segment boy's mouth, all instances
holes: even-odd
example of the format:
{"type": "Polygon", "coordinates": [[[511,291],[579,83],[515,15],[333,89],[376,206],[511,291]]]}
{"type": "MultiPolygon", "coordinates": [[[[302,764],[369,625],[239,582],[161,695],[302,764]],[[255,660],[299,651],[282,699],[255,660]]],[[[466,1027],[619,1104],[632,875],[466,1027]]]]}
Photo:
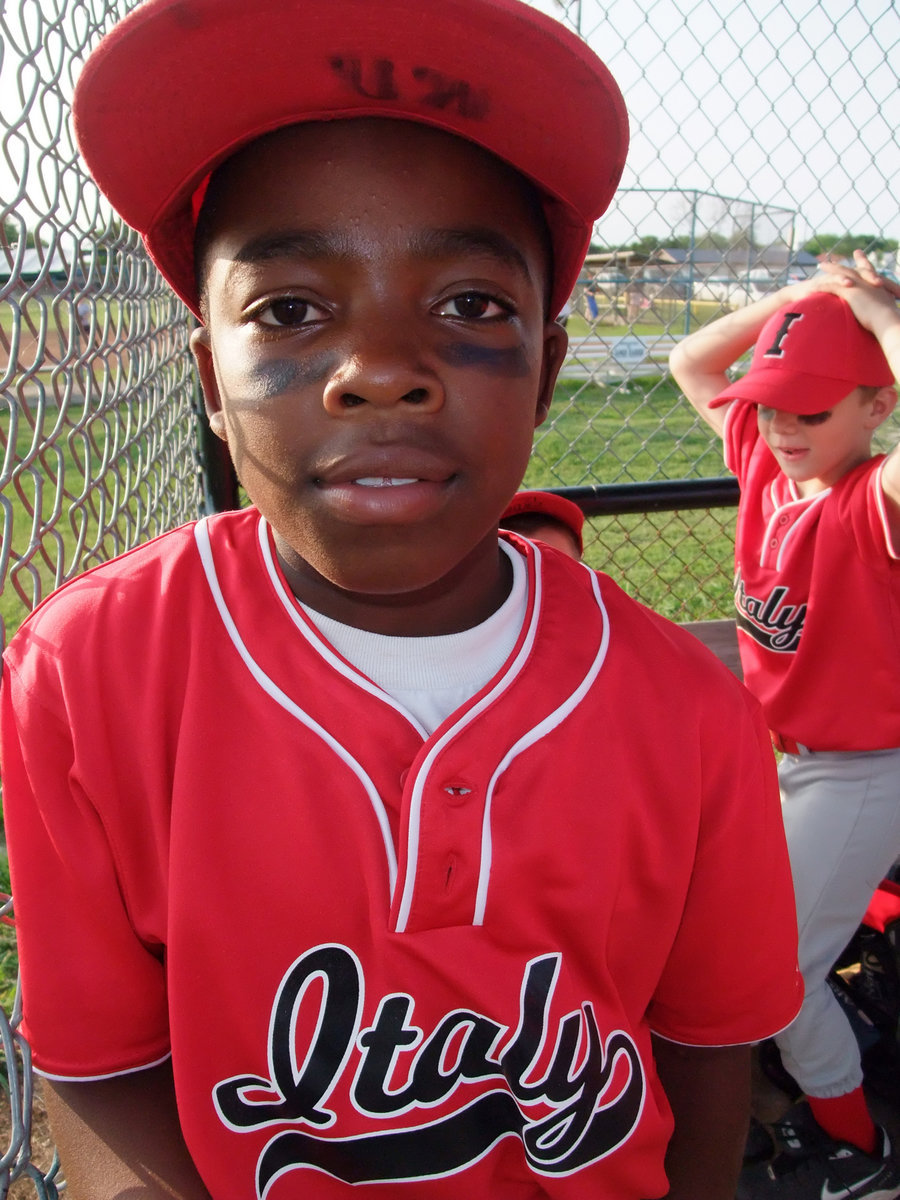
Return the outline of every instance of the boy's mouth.
{"type": "Polygon", "coordinates": [[[455,474],[450,465],[442,461],[406,451],[402,454],[367,455],[369,462],[345,462],[319,476],[316,483],[321,499],[340,520],[355,524],[397,524],[410,525],[434,518],[446,504],[449,485],[455,474]],[[378,456],[388,460],[379,463],[378,456]]]}
{"type": "Polygon", "coordinates": [[[386,487],[394,487],[413,484],[419,482],[419,478],[386,477],[364,477],[353,480],[354,483],[359,486],[375,488],[386,487]]]}

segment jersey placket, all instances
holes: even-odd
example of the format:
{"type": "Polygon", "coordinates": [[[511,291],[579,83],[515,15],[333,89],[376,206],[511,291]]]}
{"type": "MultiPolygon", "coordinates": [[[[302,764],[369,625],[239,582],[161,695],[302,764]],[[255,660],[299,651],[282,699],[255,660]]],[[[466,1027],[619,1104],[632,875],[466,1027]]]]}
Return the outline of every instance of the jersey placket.
{"type": "Polygon", "coordinates": [[[392,925],[401,932],[473,924],[481,865],[488,778],[471,769],[471,756],[465,753],[465,736],[455,739],[417,773],[410,772],[403,795],[407,853],[399,874],[392,925]]]}
{"type": "MultiPolygon", "coordinates": [[[[514,657],[510,669],[489,694],[476,700],[453,727],[435,732],[405,781],[398,861],[398,876],[390,926],[399,933],[451,926],[482,924],[489,899],[491,870],[495,849],[503,853],[505,822],[511,820],[508,795],[500,815],[495,800],[513,763],[577,707],[596,678],[605,659],[607,627],[598,596],[589,590],[576,596],[570,583],[564,583],[572,615],[583,632],[583,642],[561,663],[554,650],[554,638],[545,636],[528,649],[529,635],[514,657]]],[[[552,568],[540,572],[543,587],[560,585],[552,568]]],[[[542,607],[538,597],[529,615],[529,624],[540,620],[542,607]]]]}
{"type": "Polygon", "coordinates": [[[819,496],[812,499],[800,498],[777,506],[767,520],[760,550],[760,567],[774,571],[780,570],[787,550],[789,541],[800,523],[811,511],[819,496]]]}

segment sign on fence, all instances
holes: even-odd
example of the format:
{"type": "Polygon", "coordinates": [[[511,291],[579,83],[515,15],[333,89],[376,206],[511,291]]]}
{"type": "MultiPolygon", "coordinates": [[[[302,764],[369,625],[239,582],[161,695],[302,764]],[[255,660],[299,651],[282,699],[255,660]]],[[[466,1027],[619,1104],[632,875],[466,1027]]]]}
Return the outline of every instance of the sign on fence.
{"type": "Polygon", "coordinates": [[[644,361],[647,355],[647,347],[644,339],[636,336],[626,336],[618,339],[612,344],[611,353],[617,364],[624,367],[635,365],[644,361]]]}

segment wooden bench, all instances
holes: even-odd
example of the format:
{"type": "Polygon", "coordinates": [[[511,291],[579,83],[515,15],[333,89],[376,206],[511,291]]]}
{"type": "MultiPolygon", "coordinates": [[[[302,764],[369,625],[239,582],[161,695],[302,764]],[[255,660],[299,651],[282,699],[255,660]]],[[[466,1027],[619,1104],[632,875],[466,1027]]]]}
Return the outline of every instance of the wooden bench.
{"type": "Polygon", "coordinates": [[[737,641],[735,620],[730,619],[683,622],[682,627],[688,630],[716,654],[719,658],[739,679],[743,680],[737,641]]]}

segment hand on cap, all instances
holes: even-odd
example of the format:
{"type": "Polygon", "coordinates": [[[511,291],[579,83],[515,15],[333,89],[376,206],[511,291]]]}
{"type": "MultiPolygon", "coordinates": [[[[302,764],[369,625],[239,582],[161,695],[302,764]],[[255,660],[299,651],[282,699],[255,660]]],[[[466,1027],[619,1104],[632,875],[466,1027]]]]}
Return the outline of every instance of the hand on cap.
{"type": "Polygon", "coordinates": [[[865,282],[884,289],[892,294],[895,298],[900,299],[900,283],[878,272],[863,250],[858,249],[853,252],[854,261],[857,272],[865,282]]]}
{"type": "Polygon", "coordinates": [[[900,284],[879,272],[872,263],[864,251],[857,249],[853,251],[854,267],[850,267],[840,263],[827,261],[822,263],[814,279],[824,276],[844,287],[867,285],[888,293],[895,299],[900,299],[900,284]]]}
{"type": "Polygon", "coordinates": [[[900,297],[900,284],[878,272],[866,254],[860,250],[854,250],[854,268],[837,263],[823,263],[821,269],[823,277],[831,281],[831,290],[837,291],[850,307],[860,324],[878,336],[889,326],[900,325],[900,311],[897,307],[897,301],[900,297]]]}
{"type": "MultiPolygon", "coordinates": [[[[859,282],[863,282],[861,272],[838,262],[824,261],[813,275],[794,283],[789,284],[778,293],[783,303],[794,303],[818,292],[839,293],[859,282]]],[[[877,278],[877,272],[870,266],[870,273],[877,278]]]]}

